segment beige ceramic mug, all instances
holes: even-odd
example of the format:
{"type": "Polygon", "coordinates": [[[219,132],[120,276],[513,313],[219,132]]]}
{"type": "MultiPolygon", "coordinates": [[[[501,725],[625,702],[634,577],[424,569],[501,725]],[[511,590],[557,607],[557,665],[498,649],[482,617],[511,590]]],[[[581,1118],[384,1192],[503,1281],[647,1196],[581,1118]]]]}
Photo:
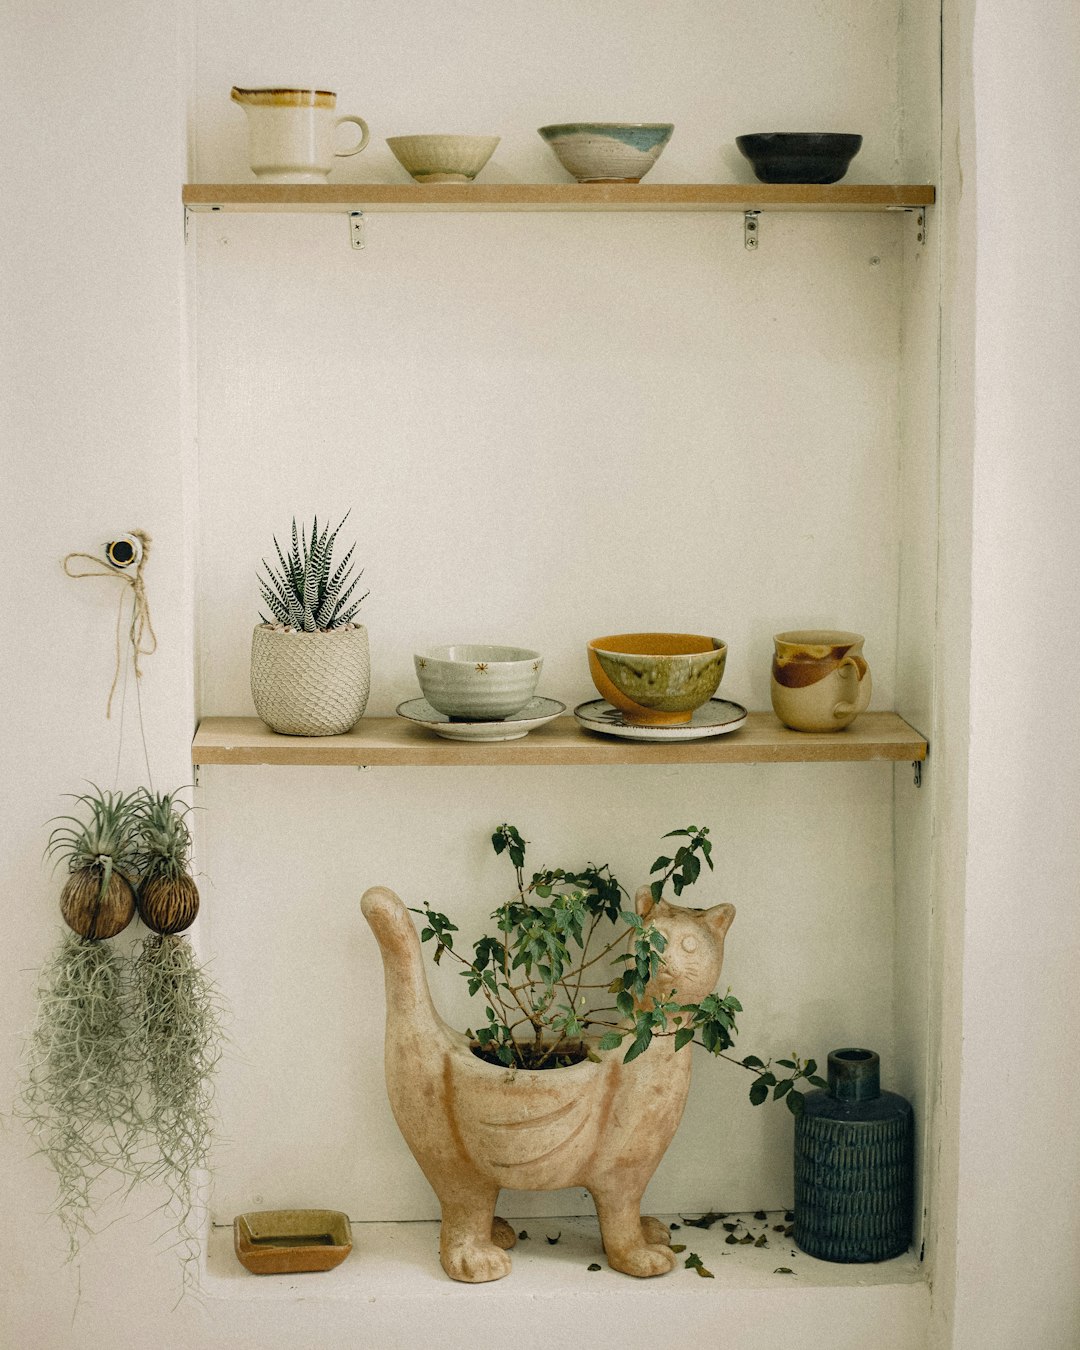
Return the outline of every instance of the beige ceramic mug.
{"type": "Polygon", "coordinates": [[[358,154],[369,142],[369,128],[363,119],[354,115],[335,116],[336,93],[321,90],[282,88],[243,89],[232,87],[231,98],[243,108],[248,120],[249,152],[252,171],[264,183],[325,183],[335,158],[358,154]],[[349,149],[335,150],[335,129],[343,123],[351,123],[360,128],[360,140],[349,149]]]}
{"type": "Polygon", "coordinates": [[[799,630],[775,635],[771,685],[772,704],[777,717],[787,726],[797,731],[816,732],[837,731],[849,725],[868,705],[871,694],[871,674],[862,653],[864,638],[856,633],[826,630],[799,630]]]}

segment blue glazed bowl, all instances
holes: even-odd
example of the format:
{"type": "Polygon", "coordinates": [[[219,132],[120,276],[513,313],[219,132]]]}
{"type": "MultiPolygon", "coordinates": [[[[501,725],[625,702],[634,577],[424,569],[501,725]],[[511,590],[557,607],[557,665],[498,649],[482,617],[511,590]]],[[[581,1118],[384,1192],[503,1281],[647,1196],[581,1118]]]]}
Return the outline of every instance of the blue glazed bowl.
{"type": "Polygon", "coordinates": [[[653,166],[670,139],[674,128],[671,123],[601,123],[580,122],[545,126],[537,130],[551,148],[561,164],[579,182],[638,182],[653,166]]]}

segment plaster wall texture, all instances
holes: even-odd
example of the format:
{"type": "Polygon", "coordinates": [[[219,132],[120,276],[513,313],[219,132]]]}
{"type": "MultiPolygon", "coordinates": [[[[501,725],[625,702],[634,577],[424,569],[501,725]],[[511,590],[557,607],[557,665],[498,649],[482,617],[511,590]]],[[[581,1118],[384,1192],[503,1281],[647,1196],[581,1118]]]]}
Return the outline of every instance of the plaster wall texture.
{"type": "MultiPolygon", "coordinates": [[[[80,1273],[64,1264],[66,1245],[50,1213],[54,1178],[11,1115],[22,1036],[32,1021],[34,973],[59,935],[58,889],[42,864],[46,820],[67,808],[63,794],[145,780],[144,753],[135,723],[135,690],[127,685],[122,741],[118,698],[112,721],[105,719],[120,587],[111,581],[74,581],[64,576],[59,560],[72,549],[98,554],[105,540],[140,527],[154,536],[149,595],[160,651],[147,662],[142,696],[155,783],[171,786],[190,782],[187,744],[193,724],[193,555],[189,527],[193,480],[185,260],[177,184],[185,173],[185,95],[181,79],[187,32],[175,5],[157,0],[109,0],[92,8],[5,4],[0,22],[6,59],[0,99],[7,134],[0,234],[4,302],[0,309],[0,480],[8,555],[21,589],[25,643],[5,647],[2,679],[6,742],[0,779],[0,885],[9,922],[0,960],[0,1196],[10,1220],[0,1238],[0,1345],[31,1349],[146,1345],[149,1325],[167,1313],[177,1295],[175,1256],[161,1252],[157,1194],[144,1195],[134,1215],[87,1249],[80,1273]]],[[[107,1204],[100,1221],[107,1225],[117,1211],[107,1204]]]]}
{"type": "Polygon", "coordinates": [[[1080,1159],[1071,1142],[1080,1089],[1058,1066],[1070,1059],[1080,1028],[1074,961],[1080,945],[1080,834],[1080,709],[1067,684],[1076,600],[1075,522],[1080,504],[1075,428],[1080,409],[1076,315],[1080,286],[1075,207],[1080,187],[1080,118],[1075,99],[1075,53],[1080,43],[1080,14],[1069,3],[1057,3],[1033,22],[1030,11],[975,5],[973,20],[973,94],[978,241],[974,293],[975,323],[969,821],[963,977],[964,1046],[960,1100],[956,1346],[1071,1345],[1080,1342],[1080,1301],[1074,1276],[1080,1256],[1080,1159]],[[1054,1241],[1049,1254],[1015,1242],[1009,1217],[1026,1208],[1054,1241]],[[1011,189],[1019,163],[1038,201],[1040,247],[1030,250],[1028,212],[1011,189]]]}

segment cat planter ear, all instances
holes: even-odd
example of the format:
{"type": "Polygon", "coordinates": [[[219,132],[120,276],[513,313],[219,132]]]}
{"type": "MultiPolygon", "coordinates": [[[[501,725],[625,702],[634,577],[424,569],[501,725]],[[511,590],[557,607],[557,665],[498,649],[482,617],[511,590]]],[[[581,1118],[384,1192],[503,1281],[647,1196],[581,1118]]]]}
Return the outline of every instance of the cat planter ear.
{"type": "Polygon", "coordinates": [[[649,917],[660,902],[654,902],[650,885],[646,884],[639,887],[635,896],[635,912],[645,920],[649,917]]]}
{"type": "Polygon", "coordinates": [[[723,903],[710,908],[706,913],[706,920],[716,937],[723,937],[730,927],[736,913],[735,907],[729,903],[723,903]]]}

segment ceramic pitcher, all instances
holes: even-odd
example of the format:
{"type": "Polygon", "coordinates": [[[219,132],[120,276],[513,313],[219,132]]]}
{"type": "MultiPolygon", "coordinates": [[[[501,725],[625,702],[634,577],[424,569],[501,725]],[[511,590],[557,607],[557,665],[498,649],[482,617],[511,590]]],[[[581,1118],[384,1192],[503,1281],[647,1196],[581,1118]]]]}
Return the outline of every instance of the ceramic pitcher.
{"type": "Polygon", "coordinates": [[[867,663],[862,654],[863,636],[854,633],[828,630],[800,630],[777,634],[774,639],[775,652],[772,664],[771,692],[774,711],[782,723],[795,730],[809,732],[838,731],[849,725],[868,705],[871,693],[871,677],[867,663]]]}
{"type": "Polygon", "coordinates": [[[336,93],[322,90],[283,88],[241,89],[233,86],[230,97],[243,108],[248,120],[249,150],[252,171],[261,181],[271,183],[326,183],[334,158],[356,155],[369,143],[369,129],[364,119],[353,115],[335,116],[336,93]],[[334,130],[343,123],[351,123],[359,127],[361,135],[357,144],[345,150],[334,150],[334,130]]]}

